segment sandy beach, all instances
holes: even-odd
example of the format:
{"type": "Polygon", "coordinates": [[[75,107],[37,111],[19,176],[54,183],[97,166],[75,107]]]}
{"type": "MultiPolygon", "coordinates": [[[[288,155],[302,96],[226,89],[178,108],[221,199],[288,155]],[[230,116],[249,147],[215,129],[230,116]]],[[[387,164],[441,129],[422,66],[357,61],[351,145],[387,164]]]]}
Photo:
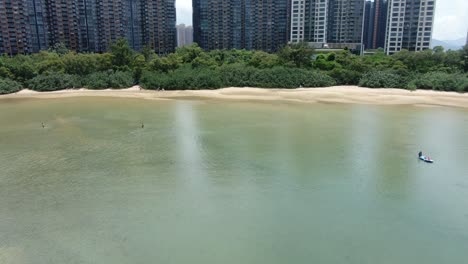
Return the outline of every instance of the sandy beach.
{"type": "Polygon", "coordinates": [[[464,94],[453,92],[427,91],[425,90],[411,91],[400,89],[377,89],[363,88],[355,86],[339,86],[323,88],[274,89],[252,88],[248,87],[240,88],[227,88],[215,90],[193,90],[159,91],[147,90],[141,89],[138,85],[130,88],[115,90],[111,89],[103,90],[74,89],[49,92],[38,92],[26,89],[13,94],[1,95],[0,99],[17,98],[59,98],[93,96],[98,97],[119,97],[149,99],[158,100],[183,99],[212,99],[235,100],[264,101],[282,101],[306,103],[337,103],[360,104],[395,105],[438,106],[468,108],[468,93],[464,94]]]}

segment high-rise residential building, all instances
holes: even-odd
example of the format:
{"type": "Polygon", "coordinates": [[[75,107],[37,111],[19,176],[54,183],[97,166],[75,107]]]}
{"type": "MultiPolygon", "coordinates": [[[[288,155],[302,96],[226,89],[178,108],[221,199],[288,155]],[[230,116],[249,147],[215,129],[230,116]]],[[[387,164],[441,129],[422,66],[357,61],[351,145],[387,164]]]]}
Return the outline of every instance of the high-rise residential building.
{"type": "MultiPolygon", "coordinates": [[[[299,42],[304,40],[304,34],[305,30],[309,31],[314,29],[315,23],[308,25],[307,30],[305,27],[305,21],[304,17],[306,5],[306,3],[308,7],[314,4],[310,1],[302,0],[293,0],[291,6],[291,21],[290,38],[289,36],[290,42],[294,43],[299,42]]],[[[314,35],[312,32],[308,34],[314,35]]],[[[318,22],[317,25],[318,27],[318,22]]]]}
{"type": "Polygon", "coordinates": [[[412,51],[421,51],[430,48],[431,44],[435,9],[435,0],[389,0],[388,7],[388,16],[385,43],[385,51],[388,55],[399,51],[405,49],[412,51]]]}
{"type": "Polygon", "coordinates": [[[36,18],[38,16],[33,11],[34,5],[25,0],[0,0],[0,54],[6,54],[10,55],[31,53],[33,50],[33,42],[37,45],[46,44],[39,39],[41,32],[44,36],[45,32],[42,26],[36,25],[36,21],[42,22],[43,18],[42,17],[36,18]],[[33,39],[32,29],[37,30],[35,35],[37,39],[33,39]]]}
{"type": "Polygon", "coordinates": [[[80,50],[79,22],[78,1],[54,0],[48,0],[46,3],[47,20],[49,36],[49,45],[53,46],[58,43],[62,43],[66,45],[66,47],[72,50],[80,50]]]}
{"type": "Polygon", "coordinates": [[[124,17],[126,22],[127,28],[125,31],[125,38],[129,41],[130,47],[135,50],[141,50],[143,43],[143,29],[142,31],[143,25],[143,6],[145,3],[145,1],[137,0],[125,0],[123,4],[124,13],[124,17]]]}
{"type": "Polygon", "coordinates": [[[175,0],[141,0],[144,2],[143,15],[143,28],[144,44],[149,46],[159,54],[166,54],[172,52],[177,45],[176,30],[176,17],[175,0]]]}
{"type": "Polygon", "coordinates": [[[185,31],[185,45],[189,45],[193,44],[193,27],[191,26],[186,26],[185,31]]]}
{"type": "Polygon", "coordinates": [[[126,38],[133,49],[139,50],[146,45],[150,47],[160,54],[165,54],[173,51],[176,46],[176,28],[175,30],[176,19],[175,0],[100,0],[97,8],[100,45],[100,51],[104,51],[119,38],[126,38]]]}
{"type": "Polygon", "coordinates": [[[98,23],[99,45],[99,50],[102,51],[108,50],[111,45],[119,39],[126,37],[132,47],[131,40],[132,39],[128,39],[130,33],[129,29],[132,25],[128,18],[128,14],[124,8],[124,0],[100,0],[97,7],[98,23]]]}
{"type": "Polygon", "coordinates": [[[372,40],[372,44],[371,48],[376,49],[380,48],[384,48],[385,44],[385,39],[388,17],[388,0],[375,0],[374,11],[373,13],[374,17],[374,22],[372,40]]]}
{"type": "Polygon", "coordinates": [[[241,36],[246,35],[242,30],[242,14],[246,15],[241,9],[241,2],[245,0],[192,0],[193,10],[194,42],[198,43],[199,46],[207,50],[237,48],[241,48],[241,36]]]}
{"type": "Polygon", "coordinates": [[[107,51],[110,45],[120,38],[124,38],[128,40],[130,47],[139,51],[144,45],[148,45],[161,55],[173,51],[176,45],[176,36],[175,25],[176,21],[175,6],[175,0],[0,0],[0,53],[15,54],[25,54],[42,50],[58,43],[63,43],[69,49],[81,52],[102,52],[107,51]]]}
{"type": "Polygon", "coordinates": [[[100,37],[100,50],[107,50],[110,44],[121,38],[127,38],[132,49],[139,50],[146,45],[150,47],[160,54],[164,54],[173,51],[176,45],[175,27],[176,21],[175,0],[103,0],[99,1],[98,12],[99,29],[101,30],[100,37]]]}
{"type": "Polygon", "coordinates": [[[69,49],[84,52],[105,52],[111,44],[120,38],[126,38],[131,48],[138,50],[142,47],[142,20],[141,0],[47,0],[47,14],[49,29],[49,44],[64,43],[69,49]]]}
{"type": "Polygon", "coordinates": [[[385,42],[385,36],[387,20],[387,0],[375,0],[371,1],[366,1],[364,29],[364,45],[365,49],[373,49],[384,48],[385,42]]]}
{"type": "Polygon", "coordinates": [[[266,0],[262,1],[248,0],[193,0],[193,9],[194,41],[204,49],[210,50],[215,49],[229,49],[233,48],[242,49],[255,49],[267,51],[275,51],[281,46],[287,43],[289,36],[289,16],[290,0],[266,0]]]}
{"type": "Polygon", "coordinates": [[[327,37],[328,31],[328,20],[329,16],[328,12],[330,3],[331,2],[322,0],[320,1],[307,1],[303,20],[305,21],[304,26],[305,30],[304,39],[309,42],[318,43],[322,44],[327,43],[328,39],[327,37]]]}
{"type": "Polygon", "coordinates": [[[265,0],[261,1],[249,0],[240,3],[244,6],[244,14],[243,18],[244,26],[243,30],[244,32],[244,39],[242,48],[253,50],[276,51],[279,47],[284,45],[288,42],[289,36],[290,0],[265,0]]]}
{"type": "Polygon", "coordinates": [[[45,0],[29,0],[27,8],[30,32],[28,39],[31,46],[31,52],[35,53],[48,48],[48,27],[46,15],[46,11],[45,0]]]}
{"type": "Polygon", "coordinates": [[[176,27],[177,29],[177,46],[180,47],[190,45],[193,43],[193,27],[191,26],[186,26],[185,24],[181,24],[176,27]]]}
{"type": "Polygon", "coordinates": [[[100,52],[99,43],[98,17],[97,12],[97,2],[94,0],[79,0],[78,3],[79,20],[79,24],[80,46],[79,51],[86,52],[100,52]]]}
{"type": "Polygon", "coordinates": [[[176,26],[177,36],[177,47],[181,47],[185,46],[185,24],[181,24],[176,26]]]}
{"type": "Polygon", "coordinates": [[[364,9],[365,2],[362,0],[330,0],[329,5],[328,31],[327,36],[327,43],[343,43],[345,44],[352,43],[360,44],[362,40],[364,9]]]}
{"type": "Polygon", "coordinates": [[[363,43],[365,47],[365,49],[369,49],[372,44],[372,38],[374,22],[375,17],[371,14],[374,8],[374,2],[369,0],[366,0],[364,16],[363,43]]]}
{"type": "Polygon", "coordinates": [[[292,0],[291,13],[291,27],[290,42],[297,42],[305,41],[318,48],[322,48],[325,44],[335,47],[340,47],[357,48],[362,41],[363,21],[365,0],[292,0]]]}

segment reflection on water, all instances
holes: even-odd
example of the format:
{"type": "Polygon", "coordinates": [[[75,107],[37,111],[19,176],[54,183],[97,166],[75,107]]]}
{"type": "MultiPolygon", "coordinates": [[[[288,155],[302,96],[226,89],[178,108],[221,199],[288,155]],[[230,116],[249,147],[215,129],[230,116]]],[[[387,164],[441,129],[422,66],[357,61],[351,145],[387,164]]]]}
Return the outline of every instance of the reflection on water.
{"type": "Polygon", "coordinates": [[[176,146],[179,159],[177,161],[178,167],[181,171],[177,175],[183,177],[183,181],[192,183],[201,181],[206,177],[206,173],[203,170],[203,156],[201,143],[199,142],[200,134],[197,121],[197,111],[194,110],[192,103],[182,101],[176,103],[175,112],[175,121],[176,125],[174,128],[174,133],[176,133],[176,146]]]}
{"type": "Polygon", "coordinates": [[[458,109],[345,105],[310,105],[200,101],[153,101],[99,98],[76,98],[56,100],[11,100],[0,103],[0,263],[320,263],[464,263],[468,257],[468,163],[463,161],[468,155],[468,112],[458,109]],[[432,165],[418,162],[416,155],[421,149],[437,161],[432,165]]]}

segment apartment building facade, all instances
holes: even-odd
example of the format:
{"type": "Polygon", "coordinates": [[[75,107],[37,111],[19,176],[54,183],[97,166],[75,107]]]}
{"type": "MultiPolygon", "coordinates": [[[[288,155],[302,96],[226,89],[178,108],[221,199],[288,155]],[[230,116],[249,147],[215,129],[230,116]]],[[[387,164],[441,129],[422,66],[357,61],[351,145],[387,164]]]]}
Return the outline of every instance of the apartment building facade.
{"type": "Polygon", "coordinates": [[[26,54],[48,48],[45,10],[45,6],[42,0],[0,0],[0,54],[16,55],[17,54],[26,54]]]}
{"type": "Polygon", "coordinates": [[[246,35],[245,30],[245,2],[244,0],[193,0],[193,16],[194,40],[201,48],[208,50],[219,49],[242,48],[242,44],[246,35]]]}
{"type": "Polygon", "coordinates": [[[384,48],[385,44],[385,35],[387,23],[387,10],[388,0],[377,0],[371,1],[367,0],[366,3],[365,13],[364,20],[365,18],[364,27],[364,43],[365,49],[373,49],[384,48]]]}
{"type": "Polygon", "coordinates": [[[104,52],[108,50],[111,44],[120,38],[126,38],[133,49],[140,50],[144,45],[148,45],[161,55],[173,51],[176,45],[176,31],[175,27],[176,21],[175,0],[0,0],[0,53],[13,55],[18,54],[26,54],[40,51],[59,43],[64,43],[69,49],[81,52],[104,52]]]}
{"type": "Polygon", "coordinates": [[[184,24],[179,24],[181,25],[177,25],[177,47],[181,47],[185,46],[190,45],[193,43],[193,27],[191,26],[187,26],[184,24]]]}
{"type": "Polygon", "coordinates": [[[282,0],[269,0],[259,1],[251,0],[249,1],[245,1],[245,35],[244,48],[251,50],[275,51],[280,47],[286,44],[289,38],[290,2],[282,0]]]}
{"type": "Polygon", "coordinates": [[[337,47],[343,47],[356,48],[362,41],[363,21],[365,0],[292,0],[291,32],[290,37],[290,42],[299,42],[304,41],[309,43],[316,48],[320,48],[326,45],[331,45],[337,47]]]}
{"type": "Polygon", "coordinates": [[[176,18],[175,0],[143,0],[143,37],[144,45],[147,45],[160,54],[166,54],[174,51],[177,45],[176,18]]]}
{"type": "Polygon", "coordinates": [[[268,51],[274,51],[288,42],[289,36],[290,0],[266,0],[262,1],[248,0],[193,0],[193,15],[194,41],[199,44],[202,48],[207,50],[220,49],[252,49],[268,51]]]}
{"type": "Polygon", "coordinates": [[[388,17],[385,41],[385,50],[386,54],[392,54],[401,50],[404,49],[411,51],[421,51],[430,48],[431,44],[435,9],[435,0],[388,0],[388,17]]]}
{"type": "Polygon", "coordinates": [[[78,20],[79,22],[78,1],[54,0],[47,0],[46,5],[47,23],[48,27],[49,45],[53,46],[58,43],[63,43],[68,48],[72,50],[80,50],[80,42],[79,27],[78,20]]]}
{"type": "Polygon", "coordinates": [[[362,40],[363,27],[364,7],[365,2],[362,0],[330,0],[329,5],[329,13],[327,42],[332,43],[354,43],[359,44],[362,40]]]}
{"type": "Polygon", "coordinates": [[[92,52],[96,52],[105,51],[100,48],[99,44],[99,34],[98,21],[99,23],[97,11],[98,12],[97,8],[98,4],[96,0],[78,0],[78,22],[79,26],[80,46],[78,51],[92,52]]]}

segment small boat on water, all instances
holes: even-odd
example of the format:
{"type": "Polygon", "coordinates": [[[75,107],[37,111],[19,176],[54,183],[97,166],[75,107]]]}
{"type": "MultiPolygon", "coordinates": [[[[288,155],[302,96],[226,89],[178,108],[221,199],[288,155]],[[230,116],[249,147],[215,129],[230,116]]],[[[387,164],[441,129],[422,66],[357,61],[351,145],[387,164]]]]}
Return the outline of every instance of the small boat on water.
{"type": "Polygon", "coordinates": [[[423,155],[422,152],[419,152],[418,156],[420,160],[421,160],[427,163],[434,163],[434,162],[430,157],[426,156],[423,155]]]}
{"type": "Polygon", "coordinates": [[[423,155],[418,158],[423,161],[429,163],[433,163],[434,161],[429,157],[427,157],[423,155]]]}

